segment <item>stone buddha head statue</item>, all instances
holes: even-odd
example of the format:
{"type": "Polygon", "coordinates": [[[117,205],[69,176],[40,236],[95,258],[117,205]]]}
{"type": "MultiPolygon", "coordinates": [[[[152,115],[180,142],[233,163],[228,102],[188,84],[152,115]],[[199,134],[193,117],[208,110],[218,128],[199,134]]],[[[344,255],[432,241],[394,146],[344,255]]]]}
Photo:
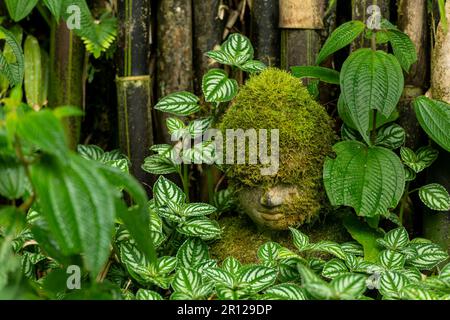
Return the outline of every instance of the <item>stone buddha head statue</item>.
{"type": "MultiPolygon", "coordinates": [[[[223,132],[228,129],[257,130],[265,129],[269,132],[277,130],[278,137],[277,154],[279,162],[277,170],[269,174],[263,169],[268,165],[261,163],[251,164],[247,162],[240,164],[229,164],[225,166],[229,181],[236,189],[240,208],[259,226],[275,230],[283,230],[310,222],[316,217],[327,202],[322,183],[322,168],[326,156],[332,154],[332,146],[336,138],[333,128],[333,121],[324,108],[312,98],[300,80],[286,72],[275,68],[269,68],[259,74],[251,77],[242,88],[230,107],[224,115],[220,125],[223,132]]],[[[247,143],[246,158],[250,157],[247,143]]],[[[236,153],[244,150],[235,150],[236,153]]]]}

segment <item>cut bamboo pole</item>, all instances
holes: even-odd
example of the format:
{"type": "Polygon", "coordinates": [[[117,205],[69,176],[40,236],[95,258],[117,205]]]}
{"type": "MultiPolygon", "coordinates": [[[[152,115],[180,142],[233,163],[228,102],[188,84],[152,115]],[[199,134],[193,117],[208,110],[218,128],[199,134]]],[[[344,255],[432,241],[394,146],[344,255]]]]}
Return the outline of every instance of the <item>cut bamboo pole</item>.
{"type": "Polygon", "coordinates": [[[275,66],[279,67],[280,63],[280,50],[279,52],[280,42],[279,15],[279,0],[253,0],[251,8],[251,37],[252,43],[255,49],[255,58],[263,62],[269,66],[275,66]]]}
{"type": "Polygon", "coordinates": [[[118,73],[116,81],[118,101],[119,138],[121,149],[131,160],[131,172],[139,181],[149,183],[149,176],[140,168],[148,153],[148,149],[153,143],[153,133],[151,107],[151,98],[152,78],[149,74],[150,40],[150,0],[118,0],[119,21],[118,48],[117,54],[118,62],[118,73]]]}
{"type": "MultiPolygon", "coordinates": [[[[72,31],[68,29],[66,23],[61,22],[58,24],[54,20],[51,27],[50,50],[50,81],[48,99],[49,103],[49,107],[53,108],[66,105],[69,105],[81,108],[84,104],[84,85],[85,53],[84,46],[81,40],[72,31]]],[[[70,148],[75,149],[79,142],[81,123],[81,118],[77,117],[70,117],[64,120],[70,148]]]]}
{"type": "Polygon", "coordinates": [[[323,19],[323,15],[325,11],[326,0],[280,0],[279,14],[279,25],[282,29],[281,34],[281,68],[289,70],[291,66],[304,65],[313,65],[321,46],[320,30],[324,28],[323,19]]]}
{"type": "Polygon", "coordinates": [[[210,64],[211,60],[205,56],[205,52],[212,50],[222,42],[222,36],[224,29],[224,21],[218,18],[219,7],[221,2],[220,0],[211,0],[207,1],[201,0],[193,0],[193,14],[194,18],[193,31],[193,59],[195,67],[194,72],[194,88],[196,94],[201,95],[201,86],[203,75],[212,67],[218,67],[218,63],[210,64]]]}
{"type": "MultiPolygon", "coordinates": [[[[158,99],[177,91],[193,91],[193,67],[192,24],[192,9],[190,0],[161,0],[159,4],[157,15],[157,68],[157,95],[158,99]]],[[[169,117],[166,113],[156,112],[157,138],[158,143],[170,143],[171,140],[165,124],[167,117],[169,117]]]]}
{"type": "Polygon", "coordinates": [[[406,130],[406,140],[405,145],[413,149],[417,149],[422,144],[423,136],[419,123],[417,122],[413,107],[411,102],[418,96],[423,94],[428,86],[429,57],[427,51],[428,47],[427,24],[427,0],[400,0],[398,3],[398,27],[409,36],[415,46],[418,58],[418,61],[412,66],[410,71],[405,76],[405,88],[398,108],[400,113],[399,124],[406,130]]]}
{"type": "MultiPolygon", "coordinates": [[[[435,45],[432,52],[431,85],[431,92],[432,98],[445,101],[450,104],[450,32],[445,32],[441,22],[437,29],[435,45]]],[[[450,253],[450,211],[446,212],[435,212],[425,208],[423,223],[424,221],[424,236],[439,244],[450,253]]],[[[435,182],[442,184],[449,192],[450,188],[450,166],[448,165],[450,161],[450,154],[439,147],[440,155],[438,159],[428,171],[428,179],[429,183],[435,182]]],[[[447,21],[450,21],[450,1],[447,1],[445,7],[446,11],[447,21]]]]}

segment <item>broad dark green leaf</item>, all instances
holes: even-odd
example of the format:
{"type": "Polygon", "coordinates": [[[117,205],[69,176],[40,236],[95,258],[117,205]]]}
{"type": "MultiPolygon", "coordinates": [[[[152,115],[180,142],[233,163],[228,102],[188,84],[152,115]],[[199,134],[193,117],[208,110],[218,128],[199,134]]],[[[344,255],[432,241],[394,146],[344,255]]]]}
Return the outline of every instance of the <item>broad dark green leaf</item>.
{"type": "Polygon", "coordinates": [[[31,175],[32,182],[36,189],[38,202],[43,216],[53,237],[66,255],[75,254],[83,254],[87,269],[94,275],[98,273],[109,256],[110,242],[112,234],[115,216],[114,197],[114,190],[103,175],[91,162],[73,154],[68,154],[66,164],[53,157],[45,157],[38,163],[32,166],[31,175]]]}
{"type": "Polygon", "coordinates": [[[20,198],[25,192],[26,180],[25,170],[23,165],[19,161],[16,157],[10,154],[6,154],[0,153],[0,195],[12,200],[20,198]]]}
{"type": "Polygon", "coordinates": [[[323,82],[340,85],[340,76],[339,72],[335,71],[335,70],[323,67],[313,66],[294,66],[296,67],[291,67],[292,75],[299,78],[316,78],[323,82]]]}
{"type": "Polygon", "coordinates": [[[21,20],[27,16],[33,9],[36,5],[38,1],[39,0],[5,0],[6,6],[10,15],[11,18],[16,22],[20,21],[21,20]]]}
{"type": "Polygon", "coordinates": [[[442,101],[434,100],[428,98],[424,96],[420,96],[414,102],[414,107],[417,118],[421,126],[428,135],[446,151],[450,152],[450,105],[442,101]]]}
{"type": "Polygon", "coordinates": [[[20,138],[34,145],[43,151],[57,156],[61,159],[63,159],[67,156],[68,150],[64,128],[59,119],[49,110],[42,110],[38,112],[29,112],[19,119],[17,126],[17,132],[20,138]]]}
{"type": "Polygon", "coordinates": [[[317,65],[321,64],[328,56],[350,44],[363,32],[366,26],[363,22],[359,21],[350,21],[339,26],[331,35],[327,40],[320,51],[316,61],[317,65]]]}
{"type": "Polygon", "coordinates": [[[386,117],[389,117],[394,111],[403,91],[404,80],[402,70],[400,65],[395,57],[382,51],[374,51],[370,49],[359,49],[352,54],[345,62],[340,75],[342,95],[345,103],[348,107],[350,117],[358,130],[368,144],[371,144],[368,134],[370,121],[370,110],[376,110],[386,117]]]}
{"type": "Polygon", "coordinates": [[[403,193],[405,182],[404,169],[399,157],[389,150],[381,147],[368,147],[361,143],[356,141],[345,141],[336,144],[333,148],[336,153],[336,159],[327,158],[325,162],[323,175],[325,188],[332,205],[345,205],[353,207],[356,211],[358,215],[370,217],[384,214],[390,208],[396,207],[403,193]]]}

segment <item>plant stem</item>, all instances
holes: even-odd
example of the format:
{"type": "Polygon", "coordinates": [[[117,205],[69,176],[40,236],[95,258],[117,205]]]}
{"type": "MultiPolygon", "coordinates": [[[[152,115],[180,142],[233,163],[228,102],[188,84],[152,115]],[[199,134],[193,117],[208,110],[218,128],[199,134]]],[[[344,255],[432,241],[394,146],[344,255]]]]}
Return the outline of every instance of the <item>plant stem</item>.
{"type": "Polygon", "coordinates": [[[30,163],[25,157],[22,150],[22,146],[19,138],[16,135],[15,142],[15,151],[18,158],[21,163],[24,167],[25,173],[32,186],[32,193],[30,197],[24,202],[23,202],[19,208],[19,210],[20,210],[26,214],[34,202],[36,198],[36,192],[34,186],[31,182],[32,181],[31,176],[30,169],[29,167],[30,163]]]}
{"type": "Polygon", "coordinates": [[[400,222],[403,224],[404,209],[408,198],[409,192],[408,193],[409,187],[409,183],[408,181],[405,187],[405,191],[402,198],[400,203],[399,218],[400,222]]]}
{"type": "Polygon", "coordinates": [[[206,170],[207,181],[208,195],[209,203],[212,204],[213,204],[214,192],[214,184],[212,172],[212,167],[207,167],[206,170]]]}
{"type": "Polygon", "coordinates": [[[182,181],[184,192],[186,196],[186,201],[189,202],[189,169],[188,165],[184,164],[183,163],[183,167],[182,181]]]}

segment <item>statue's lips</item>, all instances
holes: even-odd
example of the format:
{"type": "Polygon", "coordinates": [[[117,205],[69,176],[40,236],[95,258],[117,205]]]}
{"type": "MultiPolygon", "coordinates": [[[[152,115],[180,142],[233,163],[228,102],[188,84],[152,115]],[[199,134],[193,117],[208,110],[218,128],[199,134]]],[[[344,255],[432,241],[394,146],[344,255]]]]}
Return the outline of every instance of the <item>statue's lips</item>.
{"type": "Polygon", "coordinates": [[[277,221],[282,219],[284,215],[278,211],[264,210],[259,210],[258,212],[263,219],[267,221],[277,221]]]}

